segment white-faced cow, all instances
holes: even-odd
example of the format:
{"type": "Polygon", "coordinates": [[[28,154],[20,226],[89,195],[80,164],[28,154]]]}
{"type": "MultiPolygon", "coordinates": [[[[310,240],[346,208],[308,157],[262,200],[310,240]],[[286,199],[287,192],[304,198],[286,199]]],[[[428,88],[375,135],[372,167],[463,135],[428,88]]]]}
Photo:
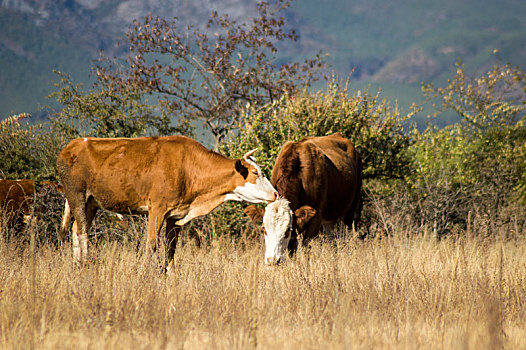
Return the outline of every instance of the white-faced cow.
{"type": "Polygon", "coordinates": [[[348,226],[353,225],[355,212],[360,201],[362,163],[359,155],[351,142],[338,133],[324,137],[308,137],[298,142],[287,142],[281,149],[272,172],[271,181],[281,198],[269,204],[265,209],[249,206],[244,210],[256,224],[262,219],[265,233],[265,264],[279,263],[288,252],[293,253],[297,247],[299,235],[303,236],[304,243],[318,234],[322,225],[328,229],[340,218],[348,226]]]}
{"type": "Polygon", "coordinates": [[[81,261],[87,254],[88,230],[99,207],[121,214],[148,214],[146,257],[155,251],[157,237],[162,225],[166,221],[166,242],[169,261],[173,258],[180,227],[194,218],[207,214],[226,200],[246,201],[252,203],[262,203],[276,200],[277,193],[263,174],[249,151],[242,159],[231,159],[207,149],[195,140],[182,136],[164,137],[120,138],[81,138],[73,140],[60,153],[57,160],[58,172],[67,198],[62,227],[62,238],[69,225],[71,212],[75,219],[72,237],[74,256],[81,261]]]}

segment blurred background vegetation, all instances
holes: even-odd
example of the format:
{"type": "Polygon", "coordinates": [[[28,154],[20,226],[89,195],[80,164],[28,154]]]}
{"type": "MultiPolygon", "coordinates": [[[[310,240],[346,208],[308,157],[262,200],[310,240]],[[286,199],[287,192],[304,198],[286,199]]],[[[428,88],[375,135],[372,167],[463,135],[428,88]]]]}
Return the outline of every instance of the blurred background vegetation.
{"type": "MultiPolygon", "coordinates": [[[[303,52],[285,65],[279,65],[279,52],[301,40],[296,32],[287,30],[286,3],[279,1],[269,6],[260,4],[255,21],[238,22],[230,17],[212,14],[207,27],[184,28],[176,21],[168,23],[149,18],[134,23],[127,35],[129,50],[118,57],[104,56],[92,66],[94,83],[88,90],[67,73],[58,72],[53,97],[61,107],[54,109],[49,119],[26,123],[31,118],[26,114],[12,115],[0,122],[0,177],[15,179],[56,180],[55,156],[72,138],[82,136],[106,137],[181,134],[199,138],[200,124],[216,137],[206,139],[210,146],[231,157],[239,157],[249,149],[258,148],[257,158],[269,176],[279,150],[286,141],[340,132],[354,142],[364,161],[363,218],[360,230],[371,237],[401,233],[442,235],[451,234],[493,235],[497,232],[524,232],[526,193],[526,74],[520,67],[504,63],[472,65],[492,43],[509,37],[494,33],[524,25],[497,16],[478,41],[472,41],[475,29],[483,25],[478,17],[456,17],[467,9],[445,10],[439,17],[427,18],[423,6],[409,19],[421,21],[418,30],[395,26],[388,31],[405,44],[407,52],[399,45],[384,38],[389,47],[378,45],[369,37],[367,46],[343,36],[345,31],[327,25],[319,36],[340,35],[338,42],[360,49],[363,61],[373,62],[370,57],[401,57],[398,63],[378,60],[376,68],[356,68],[356,77],[367,77],[376,82],[390,81],[385,77],[396,73],[393,82],[403,84],[434,80],[421,86],[422,99],[403,108],[371,87],[356,88],[346,76],[335,73],[324,79],[325,63],[322,54],[303,62],[303,52]],[[432,54],[441,48],[454,55],[457,50],[470,50],[469,66],[481,68],[474,73],[466,68],[467,62],[447,60],[437,61],[442,56],[432,54]],[[451,31],[445,39],[432,41],[428,35],[447,18],[451,31]],[[401,62],[425,62],[421,70],[430,76],[407,75],[401,62]],[[454,116],[446,127],[438,127],[434,120],[444,113],[454,116]],[[424,109],[432,114],[428,123],[418,124],[414,117],[424,109]],[[182,97],[176,91],[187,91],[182,97]]],[[[240,208],[243,204],[224,204],[213,213],[190,224],[186,230],[205,240],[223,234],[235,236],[251,234],[252,229],[240,208]]],[[[370,16],[373,3],[356,4],[350,9],[357,14],[346,19],[353,34],[367,30],[373,36],[376,22],[404,10],[402,3],[370,16]]],[[[94,235],[108,235],[108,219],[101,228],[94,228],[94,235]]],[[[116,237],[141,237],[133,224],[135,234],[118,233],[116,237]]],[[[49,218],[56,221],[62,206],[58,204],[49,218]]],[[[42,240],[54,240],[54,232],[47,230],[42,240]]],[[[503,3],[501,10],[523,5],[503,3]]],[[[111,230],[129,230],[130,226],[124,228],[113,225],[111,230]]],[[[307,19],[310,6],[301,6],[307,19]]],[[[510,39],[516,42],[518,33],[512,31],[510,39]]],[[[330,12],[339,8],[335,5],[323,18],[331,18],[330,12]]],[[[313,28],[321,28],[323,23],[315,22],[313,28]]],[[[144,219],[136,218],[137,224],[144,225],[144,219]]],[[[333,63],[345,59],[332,56],[333,63]]]]}
{"type": "MultiPolygon", "coordinates": [[[[478,74],[490,69],[496,60],[518,66],[526,61],[526,20],[526,3],[512,0],[499,1],[495,0],[432,1],[386,0],[330,0],[322,6],[315,0],[293,1],[283,15],[289,28],[294,28],[299,38],[294,45],[281,45],[277,58],[279,63],[299,61],[320,51],[327,54],[328,75],[333,71],[345,80],[353,70],[350,88],[362,90],[370,86],[372,92],[381,87],[383,96],[392,101],[397,100],[401,108],[407,110],[412,103],[421,101],[420,82],[444,85],[451,76],[451,67],[460,57],[470,74],[478,74]]],[[[108,56],[121,55],[129,49],[126,43],[117,44],[134,19],[141,21],[150,13],[169,20],[177,16],[180,30],[184,31],[187,24],[204,26],[212,10],[228,14],[234,19],[242,21],[254,16],[257,0],[177,1],[153,3],[145,0],[101,0],[91,1],[11,0],[0,2],[0,120],[12,114],[29,113],[35,118],[44,118],[48,113],[39,109],[39,105],[50,105],[58,109],[61,105],[45,97],[55,90],[51,82],[61,80],[53,74],[53,70],[67,72],[75,82],[89,86],[95,79],[89,76],[93,59],[97,58],[101,49],[108,56]]],[[[454,113],[444,113],[435,122],[442,126],[458,119],[454,113]]],[[[429,109],[415,116],[420,121],[425,118],[429,109]]],[[[325,87],[320,83],[316,89],[325,87]]]]}

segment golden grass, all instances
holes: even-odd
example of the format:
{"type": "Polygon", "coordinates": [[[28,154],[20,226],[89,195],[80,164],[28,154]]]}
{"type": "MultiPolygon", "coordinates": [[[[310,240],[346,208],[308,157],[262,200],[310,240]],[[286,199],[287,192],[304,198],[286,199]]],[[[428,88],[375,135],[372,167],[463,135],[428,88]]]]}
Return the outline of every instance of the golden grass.
{"type": "Polygon", "coordinates": [[[316,240],[309,251],[301,248],[295,258],[278,267],[263,266],[263,247],[261,242],[235,243],[220,238],[204,249],[187,244],[177,249],[174,275],[166,276],[151,269],[141,269],[142,255],[129,245],[109,242],[92,248],[92,261],[85,266],[75,266],[69,247],[55,248],[44,246],[36,250],[31,246],[22,248],[0,241],[0,349],[91,349],[100,348],[123,349],[423,349],[526,349],[526,238],[511,240],[473,238],[436,240],[424,237],[398,237],[364,242],[340,239],[332,243],[316,240]]]}

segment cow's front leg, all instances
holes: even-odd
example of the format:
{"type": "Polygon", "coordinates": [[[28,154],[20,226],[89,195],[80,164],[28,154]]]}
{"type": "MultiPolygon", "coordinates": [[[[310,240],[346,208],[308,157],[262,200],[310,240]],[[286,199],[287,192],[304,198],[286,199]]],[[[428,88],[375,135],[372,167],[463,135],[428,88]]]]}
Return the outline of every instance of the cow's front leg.
{"type": "Polygon", "coordinates": [[[174,272],[174,256],[179,234],[181,229],[181,226],[175,224],[175,219],[168,218],[166,221],[166,257],[167,261],[166,268],[166,272],[169,274],[174,272]]]}
{"type": "Polygon", "coordinates": [[[160,211],[154,210],[150,210],[148,218],[148,227],[146,244],[145,251],[145,256],[143,264],[145,266],[151,263],[152,259],[156,256],[157,246],[157,238],[163,223],[163,215],[160,211]]]}
{"type": "Polygon", "coordinates": [[[322,218],[321,213],[317,212],[310,220],[305,226],[304,229],[302,240],[302,246],[305,247],[309,247],[310,244],[313,239],[318,236],[322,227],[322,218]]]}

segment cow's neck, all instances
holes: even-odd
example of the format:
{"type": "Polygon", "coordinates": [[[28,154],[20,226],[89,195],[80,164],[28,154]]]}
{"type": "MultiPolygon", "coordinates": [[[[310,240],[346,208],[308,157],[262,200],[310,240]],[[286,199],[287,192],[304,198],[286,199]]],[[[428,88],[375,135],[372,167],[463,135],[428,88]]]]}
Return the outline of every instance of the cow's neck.
{"type": "Polygon", "coordinates": [[[192,179],[192,182],[200,182],[202,186],[195,189],[188,213],[181,219],[175,223],[182,226],[194,218],[207,214],[224,202],[229,194],[233,193],[234,189],[242,183],[243,178],[239,173],[235,171],[235,161],[221,156],[214,160],[214,165],[218,168],[203,171],[192,179]]]}
{"type": "Polygon", "coordinates": [[[290,203],[290,208],[294,210],[298,209],[299,205],[302,201],[304,194],[303,188],[300,177],[301,168],[301,164],[297,147],[298,147],[297,143],[289,142],[284,145],[276,161],[272,174],[271,182],[280,195],[286,198],[290,203]]]}
{"type": "Polygon", "coordinates": [[[288,200],[290,204],[290,207],[293,211],[299,208],[299,203],[301,203],[303,194],[304,192],[302,188],[300,179],[292,176],[285,181],[278,182],[274,185],[279,194],[288,200]]]}

